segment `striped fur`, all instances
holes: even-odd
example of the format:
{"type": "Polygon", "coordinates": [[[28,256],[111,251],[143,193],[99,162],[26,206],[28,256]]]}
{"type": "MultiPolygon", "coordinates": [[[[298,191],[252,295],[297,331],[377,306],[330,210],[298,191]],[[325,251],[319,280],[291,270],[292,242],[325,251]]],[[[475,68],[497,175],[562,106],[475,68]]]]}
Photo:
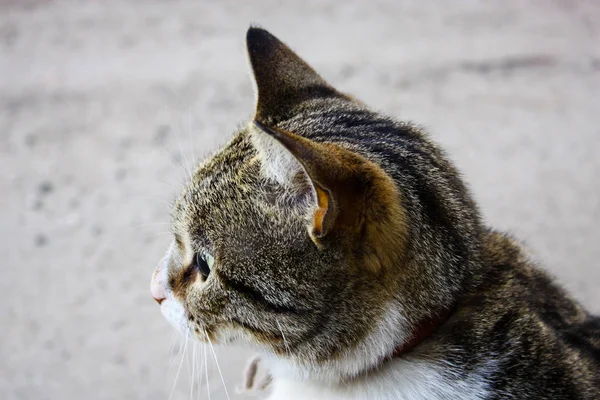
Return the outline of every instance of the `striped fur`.
{"type": "Polygon", "coordinates": [[[272,398],[431,399],[467,398],[484,399],[600,399],[600,318],[591,316],[539,269],[515,239],[484,227],[472,197],[449,159],[417,126],[385,117],[332,87],[287,47],[261,28],[250,28],[247,39],[249,56],[258,91],[255,120],[240,130],[226,146],[199,167],[173,209],[174,244],[158,271],[165,276],[167,299],[161,306],[167,318],[177,315],[175,325],[204,341],[205,334],[218,343],[239,343],[262,352],[274,378],[272,398]],[[408,354],[390,362],[394,349],[408,341],[419,323],[450,309],[454,310],[447,322],[408,354]],[[197,252],[210,252],[217,261],[207,279],[201,277],[194,263],[197,252]]]}

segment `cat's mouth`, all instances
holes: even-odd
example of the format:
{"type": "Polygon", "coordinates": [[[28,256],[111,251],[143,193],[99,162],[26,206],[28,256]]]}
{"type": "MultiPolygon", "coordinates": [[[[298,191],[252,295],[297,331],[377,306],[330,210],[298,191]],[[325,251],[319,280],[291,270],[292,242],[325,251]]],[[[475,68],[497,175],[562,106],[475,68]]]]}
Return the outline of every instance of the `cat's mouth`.
{"type": "Polygon", "coordinates": [[[164,299],[160,301],[160,306],[161,312],[167,321],[178,331],[183,334],[189,334],[190,327],[188,321],[187,313],[183,305],[175,299],[168,295],[164,299]]]}
{"type": "Polygon", "coordinates": [[[159,304],[161,312],[165,318],[174,329],[183,335],[202,342],[206,342],[210,340],[215,341],[214,327],[209,324],[203,322],[196,316],[192,315],[180,301],[169,291],[165,291],[164,296],[158,299],[153,295],[155,299],[159,304]]]}

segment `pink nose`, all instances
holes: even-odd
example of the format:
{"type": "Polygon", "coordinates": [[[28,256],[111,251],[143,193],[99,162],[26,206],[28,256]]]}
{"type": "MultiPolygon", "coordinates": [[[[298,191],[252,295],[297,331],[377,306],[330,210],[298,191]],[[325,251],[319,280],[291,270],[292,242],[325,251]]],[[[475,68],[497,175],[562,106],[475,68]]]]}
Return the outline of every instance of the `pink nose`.
{"type": "Polygon", "coordinates": [[[150,288],[153,297],[160,305],[166,298],[166,292],[164,284],[160,278],[159,270],[158,269],[154,271],[152,276],[150,288]]]}

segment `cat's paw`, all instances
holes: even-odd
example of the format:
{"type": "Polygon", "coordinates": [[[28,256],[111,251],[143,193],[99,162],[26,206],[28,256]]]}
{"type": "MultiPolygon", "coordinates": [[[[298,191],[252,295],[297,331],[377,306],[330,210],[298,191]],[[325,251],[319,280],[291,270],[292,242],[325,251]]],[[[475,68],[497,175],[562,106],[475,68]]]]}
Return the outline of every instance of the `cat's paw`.
{"type": "Polygon", "coordinates": [[[259,392],[268,389],[272,381],[272,376],[263,367],[261,370],[261,360],[260,356],[254,356],[248,362],[243,372],[243,378],[242,387],[237,388],[238,393],[246,393],[259,392]]]}

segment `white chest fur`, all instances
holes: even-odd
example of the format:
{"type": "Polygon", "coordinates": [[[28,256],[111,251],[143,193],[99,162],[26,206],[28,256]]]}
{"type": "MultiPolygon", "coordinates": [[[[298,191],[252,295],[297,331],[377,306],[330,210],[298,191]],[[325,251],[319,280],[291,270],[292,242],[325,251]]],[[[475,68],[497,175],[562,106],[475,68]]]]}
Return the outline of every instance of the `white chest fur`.
{"type": "Polygon", "coordinates": [[[482,400],[488,397],[487,383],[485,371],[475,372],[465,378],[459,379],[451,373],[452,367],[443,365],[429,361],[410,359],[397,359],[388,363],[385,368],[379,371],[346,383],[330,385],[324,383],[302,382],[274,378],[272,395],[267,399],[272,400],[305,400],[309,399],[322,400],[437,400],[468,399],[482,400]]]}

